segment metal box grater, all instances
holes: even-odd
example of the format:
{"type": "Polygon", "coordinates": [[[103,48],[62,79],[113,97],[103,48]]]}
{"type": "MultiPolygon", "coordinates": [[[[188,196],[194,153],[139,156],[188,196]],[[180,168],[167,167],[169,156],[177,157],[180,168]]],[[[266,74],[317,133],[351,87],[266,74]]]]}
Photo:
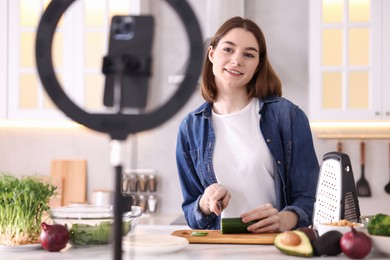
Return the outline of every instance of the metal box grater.
{"type": "Polygon", "coordinates": [[[359,204],[356,191],[354,178],[351,163],[348,155],[340,152],[331,152],[323,155],[323,162],[320,171],[316,193],[316,200],[314,205],[313,220],[313,227],[316,228],[316,224],[323,223],[337,222],[342,219],[345,219],[352,222],[359,222],[360,214],[359,204]]]}

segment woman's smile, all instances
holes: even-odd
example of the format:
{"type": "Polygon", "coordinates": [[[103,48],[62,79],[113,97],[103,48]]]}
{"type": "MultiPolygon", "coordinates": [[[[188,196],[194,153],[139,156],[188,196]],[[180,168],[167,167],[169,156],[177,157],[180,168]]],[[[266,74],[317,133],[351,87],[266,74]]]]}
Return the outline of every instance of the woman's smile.
{"type": "Polygon", "coordinates": [[[233,69],[225,69],[225,71],[226,71],[233,76],[235,76],[235,77],[243,75],[244,73],[241,72],[233,69]]]}

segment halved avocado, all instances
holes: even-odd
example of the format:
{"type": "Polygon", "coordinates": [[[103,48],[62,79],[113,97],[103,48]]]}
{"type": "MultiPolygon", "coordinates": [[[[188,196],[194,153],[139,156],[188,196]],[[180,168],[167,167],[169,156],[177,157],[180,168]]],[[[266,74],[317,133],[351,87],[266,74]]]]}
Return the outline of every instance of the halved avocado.
{"type": "Polygon", "coordinates": [[[313,254],[313,249],[310,241],[307,235],[301,231],[295,230],[291,231],[286,231],[277,235],[274,240],[275,246],[282,252],[288,255],[307,257],[311,257],[313,254]]]}

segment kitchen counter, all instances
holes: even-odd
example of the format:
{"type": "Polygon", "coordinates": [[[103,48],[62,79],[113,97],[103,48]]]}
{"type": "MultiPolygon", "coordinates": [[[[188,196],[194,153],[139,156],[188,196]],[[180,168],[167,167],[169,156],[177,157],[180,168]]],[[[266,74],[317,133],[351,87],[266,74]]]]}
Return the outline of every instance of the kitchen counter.
{"type": "MultiPolygon", "coordinates": [[[[285,255],[278,251],[274,245],[240,245],[206,244],[191,244],[186,247],[178,251],[169,253],[139,254],[124,253],[122,260],[142,260],[157,259],[161,260],[190,259],[216,259],[233,260],[242,259],[249,260],[254,259],[258,260],[260,255],[262,259],[272,260],[275,259],[300,259],[297,257],[285,255]]],[[[113,258],[111,246],[96,246],[94,247],[75,248],[73,247],[68,248],[63,252],[48,252],[42,249],[36,249],[10,252],[6,251],[0,251],[0,259],[9,260],[67,260],[71,259],[78,260],[109,260],[113,258]]],[[[174,230],[184,229],[188,229],[188,226],[182,225],[156,225],[140,224],[135,231],[138,234],[146,233],[151,235],[156,234],[167,235],[171,234],[174,230]]],[[[364,259],[389,259],[389,256],[376,254],[374,251],[364,259]]],[[[341,254],[336,257],[327,257],[321,259],[348,259],[345,255],[341,254]]]]}

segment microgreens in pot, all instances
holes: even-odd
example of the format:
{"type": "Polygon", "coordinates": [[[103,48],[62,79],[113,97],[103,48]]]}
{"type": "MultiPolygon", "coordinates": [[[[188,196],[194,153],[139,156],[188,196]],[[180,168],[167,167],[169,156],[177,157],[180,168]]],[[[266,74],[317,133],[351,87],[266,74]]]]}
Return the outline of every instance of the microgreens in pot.
{"type": "Polygon", "coordinates": [[[22,178],[18,178],[8,173],[0,173],[0,245],[22,245],[39,243],[39,238],[41,230],[41,224],[43,213],[49,211],[49,202],[50,198],[54,193],[57,188],[38,176],[27,176],[22,178]]]}

